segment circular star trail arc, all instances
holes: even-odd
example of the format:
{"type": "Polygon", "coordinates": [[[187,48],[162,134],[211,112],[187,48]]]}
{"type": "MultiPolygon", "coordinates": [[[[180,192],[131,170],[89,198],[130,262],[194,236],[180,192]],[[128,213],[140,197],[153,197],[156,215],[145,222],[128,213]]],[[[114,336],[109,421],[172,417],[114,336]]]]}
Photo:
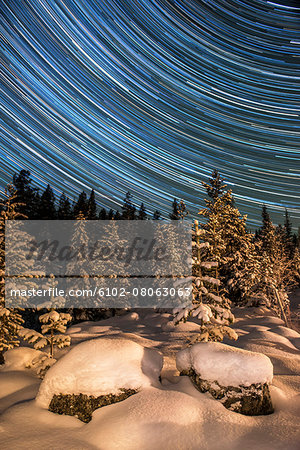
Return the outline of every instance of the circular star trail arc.
{"type": "Polygon", "coordinates": [[[300,217],[299,111],[300,97],[300,7],[293,1],[238,0],[174,1],[158,0],[126,1],[56,0],[4,0],[1,4],[2,55],[3,69],[1,131],[1,180],[3,186],[15,171],[25,167],[31,170],[34,179],[41,187],[49,182],[58,193],[63,191],[72,198],[80,191],[94,187],[100,205],[118,207],[128,189],[132,192],[136,203],[143,201],[151,212],[158,207],[167,216],[173,197],[184,198],[189,210],[195,214],[202,202],[203,190],[201,184],[216,167],[234,191],[240,209],[248,214],[250,225],[258,225],[261,204],[269,205],[275,221],[281,220],[285,206],[290,211],[295,223],[300,217]]]}

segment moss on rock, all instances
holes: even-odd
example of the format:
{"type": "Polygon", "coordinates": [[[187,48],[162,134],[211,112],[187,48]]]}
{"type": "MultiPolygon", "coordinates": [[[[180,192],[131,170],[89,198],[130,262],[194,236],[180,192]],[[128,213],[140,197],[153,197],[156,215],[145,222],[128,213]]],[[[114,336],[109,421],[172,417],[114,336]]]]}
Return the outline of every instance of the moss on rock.
{"type": "Polygon", "coordinates": [[[49,411],[59,414],[75,416],[82,421],[88,423],[92,418],[92,414],[96,409],[122,401],[126,399],[137,392],[135,389],[121,389],[121,394],[109,394],[96,397],[83,394],[55,394],[52,399],[49,406],[49,411]]]}
{"type": "Polygon", "coordinates": [[[250,386],[222,386],[216,381],[210,381],[202,379],[192,368],[191,370],[181,372],[180,375],[189,377],[197,389],[202,392],[209,392],[214,398],[218,400],[228,409],[242,414],[251,416],[260,415],[267,415],[273,413],[274,409],[271,400],[268,383],[251,384],[250,386]]]}

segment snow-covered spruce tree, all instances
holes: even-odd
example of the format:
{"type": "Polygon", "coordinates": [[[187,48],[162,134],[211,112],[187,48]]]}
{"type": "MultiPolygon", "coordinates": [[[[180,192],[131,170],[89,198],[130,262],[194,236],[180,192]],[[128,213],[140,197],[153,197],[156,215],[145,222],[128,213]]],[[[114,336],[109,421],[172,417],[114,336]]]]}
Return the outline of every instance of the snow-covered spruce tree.
{"type": "Polygon", "coordinates": [[[295,284],[298,285],[300,284],[300,251],[299,247],[295,247],[294,252],[291,268],[291,275],[293,279],[295,284]]]}
{"type": "Polygon", "coordinates": [[[246,229],[246,216],[242,216],[235,204],[231,189],[226,192],[226,186],[223,181],[218,172],[214,171],[208,183],[203,183],[208,197],[205,201],[206,205],[199,213],[206,218],[206,222],[201,226],[206,232],[208,241],[210,245],[210,250],[211,256],[217,260],[219,267],[219,272],[221,283],[224,289],[228,290],[230,299],[238,303],[245,302],[254,282],[252,274],[248,269],[255,266],[257,257],[253,240],[253,235],[246,229]]]}
{"type": "Polygon", "coordinates": [[[249,244],[250,249],[247,256],[240,260],[240,253],[235,254],[231,260],[232,265],[231,270],[232,276],[227,283],[229,291],[234,302],[240,305],[257,306],[259,303],[259,299],[257,296],[257,291],[261,274],[262,259],[259,253],[259,244],[251,242],[249,244]]]}
{"type": "Polygon", "coordinates": [[[2,360],[4,351],[19,345],[18,332],[23,322],[19,309],[5,308],[5,221],[10,220],[21,219],[25,217],[17,211],[23,206],[16,201],[16,195],[12,186],[8,185],[5,191],[5,197],[0,202],[0,207],[1,211],[0,216],[0,360],[2,360]]]}
{"type": "MultiPolygon", "coordinates": [[[[94,263],[93,268],[93,273],[97,274],[96,285],[100,287],[98,301],[100,307],[102,302],[107,303],[109,293],[108,289],[114,287],[114,282],[110,281],[113,279],[116,280],[120,274],[125,277],[118,279],[120,286],[126,288],[129,286],[128,271],[126,268],[124,258],[124,252],[128,243],[130,243],[132,236],[128,235],[123,235],[125,232],[122,222],[117,220],[111,220],[105,224],[105,231],[104,238],[101,242],[101,253],[94,263]],[[109,255],[107,258],[105,254],[109,255]]],[[[112,307],[111,312],[116,314],[116,309],[112,307]]],[[[124,297],[124,308],[127,307],[124,297]]],[[[128,234],[130,232],[127,227],[128,234]]]]}
{"type": "Polygon", "coordinates": [[[37,357],[32,362],[32,366],[36,369],[39,376],[43,377],[48,369],[50,367],[55,363],[54,352],[55,347],[62,348],[70,346],[71,338],[65,334],[67,327],[67,323],[72,320],[72,316],[67,313],[62,313],[58,312],[51,308],[47,313],[43,314],[38,318],[41,323],[41,333],[37,332],[37,331],[25,328],[20,329],[19,334],[24,340],[33,345],[36,350],[39,350],[49,346],[49,352],[39,353],[37,357]]]}
{"type": "Polygon", "coordinates": [[[263,207],[262,216],[263,224],[258,235],[258,242],[260,246],[260,265],[259,274],[257,280],[256,294],[258,299],[268,306],[273,308],[285,321],[289,314],[289,304],[287,292],[287,287],[291,284],[293,279],[292,272],[293,261],[287,255],[285,243],[285,232],[283,228],[276,228],[273,224],[267,211],[266,207],[263,207]]]}
{"type": "Polygon", "coordinates": [[[185,202],[181,199],[179,203],[178,210],[178,214],[181,220],[183,220],[188,214],[189,216],[189,211],[187,210],[185,202]]]}
{"type": "Polygon", "coordinates": [[[234,203],[231,191],[227,191],[220,199],[224,202],[223,209],[220,214],[221,222],[222,236],[225,248],[220,271],[221,277],[228,290],[231,300],[239,304],[242,304],[248,301],[255,283],[256,274],[259,269],[259,260],[256,247],[254,241],[254,235],[247,230],[246,224],[247,216],[242,216],[234,203]]]}
{"type": "MultiPolygon", "coordinates": [[[[180,228],[182,225],[182,221],[175,220],[170,222],[162,221],[158,222],[155,227],[153,236],[155,240],[155,244],[158,249],[160,247],[165,249],[167,253],[170,257],[168,260],[168,266],[167,268],[169,276],[173,276],[175,278],[180,277],[182,273],[182,250],[178,244],[178,231],[180,234],[180,228]]],[[[157,264],[157,261],[154,257],[149,264],[151,268],[151,274],[157,276],[155,277],[159,279],[161,276],[166,274],[166,269],[165,265],[161,266],[160,264],[157,264]]]]}
{"type": "Polygon", "coordinates": [[[230,303],[225,289],[221,287],[221,283],[219,275],[219,263],[223,249],[221,242],[221,235],[220,231],[213,227],[210,231],[203,228],[199,228],[198,221],[195,221],[193,233],[193,247],[192,251],[193,261],[193,300],[192,305],[182,309],[178,309],[174,311],[175,316],[174,322],[186,321],[190,317],[197,317],[200,321],[200,328],[199,333],[191,342],[202,341],[222,341],[225,336],[233,339],[237,339],[237,334],[230,328],[230,324],[234,321],[234,317],[230,309],[230,303]]]}
{"type": "Polygon", "coordinates": [[[66,275],[68,275],[67,284],[69,290],[73,289],[82,291],[82,295],[78,297],[71,296],[67,298],[67,306],[71,308],[69,311],[73,316],[75,322],[78,322],[88,320],[93,320],[94,312],[93,310],[88,308],[87,304],[93,300],[87,295],[91,287],[91,280],[90,276],[91,272],[91,262],[88,257],[89,239],[86,229],[86,221],[82,212],[79,212],[74,223],[73,233],[71,240],[71,248],[73,257],[67,265],[67,271],[66,275]]]}
{"type": "Polygon", "coordinates": [[[87,278],[89,277],[90,271],[88,257],[87,252],[89,245],[89,238],[86,229],[86,219],[81,211],[76,218],[73,228],[72,233],[71,244],[72,254],[73,258],[68,262],[67,267],[67,275],[74,275],[87,278]]]}
{"type": "MultiPolygon", "coordinates": [[[[177,205],[177,212],[178,218],[167,222],[163,221],[156,224],[154,237],[156,241],[156,245],[166,248],[167,252],[172,255],[168,264],[168,270],[169,275],[173,275],[176,277],[182,274],[182,251],[178,245],[178,240],[180,233],[180,228],[184,226],[183,223],[184,219],[189,213],[186,208],[185,202],[182,199],[177,205]]],[[[158,268],[157,264],[154,259],[151,264],[152,264],[152,269],[151,273],[159,278],[162,273],[161,268],[158,268]]]]}
{"type": "Polygon", "coordinates": [[[174,200],[172,203],[172,213],[169,214],[169,218],[172,220],[177,220],[184,219],[189,213],[186,208],[186,206],[184,200],[181,199],[178,203],[178,201],[175,197],[174,200]]]}
{"type": "Polygon", "coordinates": [[[222,178],[217,170],[214,170],[212,173],[211,178],[209,178],[208,183],[202,182],[202,184],[206,190],[208,197],[213,201],[214,201],[222,195],[226,187],[224,183],[224,178],[222,178]]]}

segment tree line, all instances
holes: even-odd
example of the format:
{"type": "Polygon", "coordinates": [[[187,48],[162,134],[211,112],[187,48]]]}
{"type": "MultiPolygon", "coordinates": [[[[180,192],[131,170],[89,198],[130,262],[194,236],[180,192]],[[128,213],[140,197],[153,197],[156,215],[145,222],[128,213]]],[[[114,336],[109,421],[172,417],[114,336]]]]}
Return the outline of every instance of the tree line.
{"type": "MultiPolygon", "coordinates": [[[[219,173],[215,170],[207,182],[202,182],[206,192],[205,205],[199,212],[199,219],[192,224],[193,305],[175,313],[175,321],[187,320],[189,316],[198,317],[201,324],[198,340],[222,340],[225,335],[234,338],[230,325],[234,318],[231,312],[231,305],[265,305],[272,308],[287,321],[289,314],[288,290],[300,283],[300,243],[299,234],[293,234],[291,220],[286,210],[284,223],[274,226],[266,206],[262,207],[262,225],[254,234],[246,225],[247,216],[241,214],[235,204],[233,193],[227,187],[219,173]]],[[[78,219],[79,223],[85,219],[143,220],[148,219],[158,220],[162,217],[157,210],[150,218],[142,204],[138,210],[133,203],[131,193],[126,194],[121,212],[102,209],[98,212],[93,189],[88,199],[83,191],[73,205],[63,193],[57,203],[50,185],[41,193],[34,187],[28,171],[23,170],[13,176],[13,184],[7,187],[5,196],[0,202],[0,298],[0,352],[14,345],[22,320],[18,310],[9,309],[4,307],[5,219],[78,219]]],[[[173,220],[184,220],[189,213],[183,200],[174,199],[169,217],[173,220]]]]}
{"type": "Polygon", "coordinates": [[[98,210],[95,195],[94,189],[92,189],[89,196],[83,190],[75,201],[71,201],[63,192],[57,200],[54,193],[49,183],[42,192],[37,188],[33,186],[29,170],[22,170],[13,176],[13,185],[16,195],[16,201],[19,205],[19,212],[29,219],[36,220],[52,220],[56,219],[63,220],[71,220],[77,219],[80,214],[86,219],[91,220],[101,219],[99,220],[145,220],[149,218],[158,221],[161,217],[161,213],[156,209],[151,216],[148,214],[143,202],[138,209],[133,203],[131,193],[127,192],[122,206],[121,211],[111,209],[107,209],[103,207],[98,210]]]}

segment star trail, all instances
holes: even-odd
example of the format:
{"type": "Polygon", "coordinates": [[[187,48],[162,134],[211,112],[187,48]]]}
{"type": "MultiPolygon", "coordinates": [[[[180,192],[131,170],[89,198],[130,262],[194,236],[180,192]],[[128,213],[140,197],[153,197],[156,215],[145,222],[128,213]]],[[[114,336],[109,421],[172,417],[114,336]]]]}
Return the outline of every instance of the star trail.
{"type": "Polygon", "coordinates": [[[166,217],[174,197],[183,198],[192,214],[196,214],[202,204],[203,192],[201,181],[207,179],[213,169],[218,169],[234,192],[240,210],[248,215],[250,225],[257,226],[260,222],[261,204],[267,204],[275,222],[282,221],[285,207],[289,210],[294,226],[300,223],[300,164],[299,160],[300,68],[300,5],[296,1],[234,0],[138,0],[119,1],[93,0],[3,0],[1,4],[1,53],[2,67],[0,153],[0,180],[2,188],[12,177],[13,173],[23,168],[29,169],[36,184],[43,187],[49,182],[57,194],[64,191],[72,200],[82,190],[95,189],[98,204],[118,209],[127,190],[131,191],[137,204],[143,201],[150,212],[158,208],[166,217]]]}

